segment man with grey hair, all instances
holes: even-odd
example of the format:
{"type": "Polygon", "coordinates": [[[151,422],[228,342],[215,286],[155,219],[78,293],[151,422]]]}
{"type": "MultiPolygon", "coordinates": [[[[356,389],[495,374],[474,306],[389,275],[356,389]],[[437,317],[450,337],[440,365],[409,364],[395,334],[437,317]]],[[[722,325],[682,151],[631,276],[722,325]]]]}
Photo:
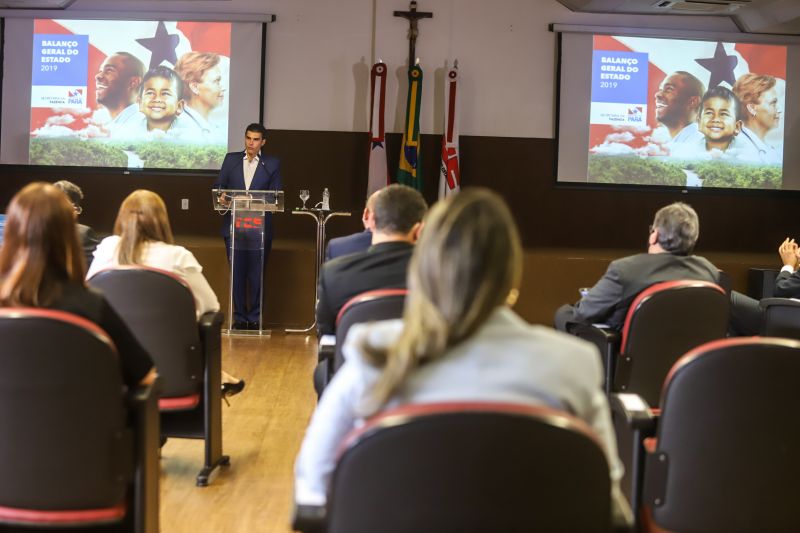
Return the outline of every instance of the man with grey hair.
{"type": "Polygon", "coordinates": [[[686,279],[719,282],[719,270],[705,258],[691,254],[699,235],[699,221],[696,213],[688,204],[677,202],[664,207],[657,212],[649,232],[647,253],[638,254],[613,261],[602,278],[574,305],[565,305],[558,309],[555,316],[555,328],[566,331],[569,323],[604,323],[615,329],[620,329],[623,325],[628,308],[640,291],[657,282],[686,279]]]}
{"type": "Polygon", "coordinates": [[[52,184],[57,188],[63,191],[73,206],[79,240],[83,249],[86,261],[86,269],[92,263],[94,252],[100,242],[99,238],[91,227],[78,223],[77,218],[82,212],[82,207],[81,203],[84,195],[80,187],[69,181],[65,180],[61,180],[52,184]]]}
{"type": "Polygon", "coordinates": [[[393,184],[377,192],[372,199],[373,231],[371,245],[366,251],[342,256],[324,263],[320,273],[316,314],[318,335],[334,334],[336,316],[343,305],[352,297],[369,290],[388,288],[405,288],[407,268],[422,225],[422,220],[427,210],[427,204],[419,192],[405,185],[393,184]]]}

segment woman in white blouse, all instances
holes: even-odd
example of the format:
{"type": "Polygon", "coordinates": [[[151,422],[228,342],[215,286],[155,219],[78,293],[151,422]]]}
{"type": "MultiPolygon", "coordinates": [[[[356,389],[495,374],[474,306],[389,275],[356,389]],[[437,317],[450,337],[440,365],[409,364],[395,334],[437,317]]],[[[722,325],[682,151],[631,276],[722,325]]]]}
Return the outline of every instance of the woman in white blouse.
{"type": "MultiPolygon", "coordinates": [[[[194,296],[197,318],[209,311],[218,311],[220,307],[219,301],[202,272],[202,267],[192,253],[184,247],[175,245],[165,205],[162,198],[156,193],[146,190],[136,190],[122,202],[114,227],[114,235],[106,238],[99,244],[94,253],[94,257],[87,274],[87,280],[101,270],[117,267],[121,265],[140,265],[157,268],[176,274],[186,282],[194,296]]],[[[222,371],[223,397],[237,394],[243,390],[245,382],[222,371]]]]}

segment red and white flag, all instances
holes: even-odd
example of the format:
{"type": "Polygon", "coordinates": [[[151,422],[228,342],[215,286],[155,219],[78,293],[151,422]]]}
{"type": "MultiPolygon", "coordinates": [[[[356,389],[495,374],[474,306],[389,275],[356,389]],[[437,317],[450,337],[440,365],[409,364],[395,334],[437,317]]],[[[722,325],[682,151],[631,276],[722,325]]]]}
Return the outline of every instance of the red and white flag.
{"type": "Polygon", "coordinates": [[[448,71],[444,87],[444,99],[445,103],[444,110],[444,126],[441,155],[439,193],[439,200],[460,191],[460,177],[459,158],[457,96],[458,66],[456,61],[453,68],[448,71]]]}
{"type": "Polygon", "coordinates": [[[371,103],[370,126],[370,141],[369,164],[367,191],[367,199],[374,192],[388,185],[389,179],[385,142],[385,124],[384,120],[387,65],[380,61],[371,68],[371,103]]]}

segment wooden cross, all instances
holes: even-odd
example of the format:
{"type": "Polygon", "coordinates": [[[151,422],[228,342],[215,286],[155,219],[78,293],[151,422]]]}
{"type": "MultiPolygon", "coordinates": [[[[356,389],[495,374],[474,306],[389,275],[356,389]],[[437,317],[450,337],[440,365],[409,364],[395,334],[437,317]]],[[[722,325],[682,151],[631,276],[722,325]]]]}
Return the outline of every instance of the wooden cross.
{"type": "Polygon", "coordinates": [[[409,30],[408,34],[409,44],[409,68],[415,65],[415,48],[416,40],[419,34],[418,25],[419,19],[426,18],[433,18],[433,12],[417,12],[417,0],[411,0],[409,11],[394,11],[394,16],[404,18],[409,21],[409,30]]]}

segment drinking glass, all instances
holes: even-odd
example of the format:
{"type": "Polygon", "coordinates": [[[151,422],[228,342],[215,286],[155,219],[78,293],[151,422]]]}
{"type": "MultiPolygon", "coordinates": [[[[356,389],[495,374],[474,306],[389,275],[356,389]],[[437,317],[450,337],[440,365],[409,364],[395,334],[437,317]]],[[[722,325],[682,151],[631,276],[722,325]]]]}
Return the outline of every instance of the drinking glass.
{"type": "Polygon", "coordinates": [[[301,189],[300,192],[299,196],[302,202],[303,202],[302,209],[306,209],[306,203],[310,196],[309,190],[305,189],[301,189]]]}

